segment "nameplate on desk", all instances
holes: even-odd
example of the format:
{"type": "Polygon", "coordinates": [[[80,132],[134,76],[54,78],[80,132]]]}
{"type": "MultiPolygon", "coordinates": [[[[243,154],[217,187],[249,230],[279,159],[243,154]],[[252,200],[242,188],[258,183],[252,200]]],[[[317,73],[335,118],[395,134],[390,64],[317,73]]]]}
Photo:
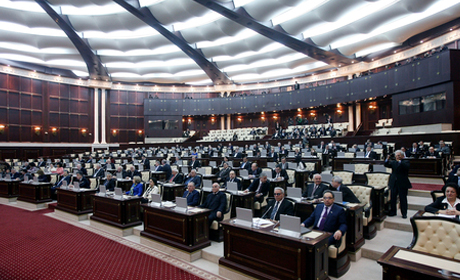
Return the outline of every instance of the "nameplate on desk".
{"type": "Polygon", "coordinates": [[[184,213],[188,212],[187,211],[187,206],[188,208],[187,202],[187,198],[177,197],[176,198],[176,206],[174,210],[177,212],[184,213]]]}
{"type": "Polygon", "coordinates": [[[169,187],[173,187],[174,185],[174,183],[164,183],[163,186],[169,187]]]}
{"type": "Polygon", "coordinates": [[[120,200],[123,199],[123,195],[122,190],[121,188],[115,188],[115,194],[113,198],[116,199],[120,200]]]}
{"type": "Polygon", "coordinates": [[[99,191],[98,196],[106,196],[106,186],[102,185],[100,187],[100,193],[99,191]]]}
{"type": "Polygon", "coordinates": [[[212,192],[212,188],[207,187],[203,187],[202,190],[204,192],[212,192]]]}

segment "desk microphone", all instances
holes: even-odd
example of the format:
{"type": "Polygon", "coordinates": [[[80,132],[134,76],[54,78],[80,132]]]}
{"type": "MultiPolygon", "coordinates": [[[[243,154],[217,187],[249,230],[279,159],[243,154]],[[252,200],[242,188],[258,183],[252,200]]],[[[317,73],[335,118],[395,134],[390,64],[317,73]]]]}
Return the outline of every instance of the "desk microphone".
{"type": "Polygon", "coordinates": [[[261,217],[261,219],[263,219],[267,213],[271,210],[272,206],[270,206],[267,210],[261,217]]]}

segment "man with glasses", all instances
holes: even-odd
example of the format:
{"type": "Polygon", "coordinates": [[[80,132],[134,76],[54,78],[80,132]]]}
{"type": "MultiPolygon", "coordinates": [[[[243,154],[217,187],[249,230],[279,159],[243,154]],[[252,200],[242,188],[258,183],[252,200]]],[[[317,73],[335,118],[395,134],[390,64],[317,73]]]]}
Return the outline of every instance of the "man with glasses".
{"type": "Polygon", "coordinates": [[[262,218],[268,218],[273,221],[279,221],[280,217],[281,214],[290,215],[294,215],[294,208],[292,202],[288,201],[289,200],[284,199],[284,189],[280,187],[276,187],[274,190],[274,197],[275,199],[270,201],[267,206],[267,211],[262,218]]]}
{"type": "Polygon", "coordinates": [[[300,225],[302,226],[309,227],[313,226],[313,228],[318,230],[328,232],[332,234],[329,239],[329,245],[333,244],[336,241],[340,240],[343,235],[347,230],[347,223],[346,216],[345,212],[343,208],[339,206],[334,204],[334,194],[328,190],[323,193],[323,198],[324,204],[319,204],[309,218],[308,218],[300,225]]]}

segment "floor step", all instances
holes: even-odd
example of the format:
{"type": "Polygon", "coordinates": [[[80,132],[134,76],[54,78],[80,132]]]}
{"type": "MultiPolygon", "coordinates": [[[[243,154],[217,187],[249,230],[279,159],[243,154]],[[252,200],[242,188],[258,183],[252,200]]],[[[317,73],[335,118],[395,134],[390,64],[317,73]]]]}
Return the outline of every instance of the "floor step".
{"type": "Polygon", "coordinates": [[[140,236],[140,232],[144,230],[144,229],[143,225],[138,225],[140,226],[136,226],[133,230],[133,234],[137,236],[140,236]]]}
{"type": "MultiPolygon", "coordinates": [[[[392,245],[399,246],[405,248],[409,246],[412,240],[413,236],[412,232],[403,231],[394,229],[384,228],[383,230],[379,231],[376,237],[371,240],[366,240],[366,241],[362,248],[362,257],[374,260],[378,260],[392,245]]],[[[385,221],[385,227],[387,222],[385,221]]]]}
{"type": "Polygon", "coordinates": [[[412,196],[408,196],[408,209],[412,210],[416,210],[416,211],[420,210],[424,210],[425,206],[433,202],[432,198],[430,197],[412,196]]]}
{"type": "Polygon", "coordinates": [[[224,243],[222,242],[216,242],[212,241],[210,246],[203,249],[202,250],[202,258],[211,262],[218,264],[220,258],[223,257],[224,251],[224,243]]]}
{"type": "Polygon", "coordinates": [[[425,197],[431,198],[431,196],[430,191],[418,190],[409,189],[408,194],[408,196],[412,196],[425,197]]]}
{"type": "MultiPolygon", "coordinates": [[[[407,219],[403,219],[400,213],[400,211],[398,208],[398,214],[395,216],[391,217],[387,216],[384,223],[384,227],[387,229],[393,229],[401,231],[411,232],[412,234],[412,227],[410,221],[410,217],[414,216],[418,211],[414,210],[408,210],[408,217],[407,219]]],[[[378,236],[380,233],[379,231],[378,236]]]]}

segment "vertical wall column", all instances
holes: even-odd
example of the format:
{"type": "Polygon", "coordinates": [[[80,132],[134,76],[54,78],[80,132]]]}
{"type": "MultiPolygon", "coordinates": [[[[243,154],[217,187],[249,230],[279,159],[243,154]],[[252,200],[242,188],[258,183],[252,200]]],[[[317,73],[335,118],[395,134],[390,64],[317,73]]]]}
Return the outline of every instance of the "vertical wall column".
{"type": "Polygon", "coordinates": [[[94,140],[93,144],[99,144],[99,90],[98,88],[94,88],[94,140]]]}
{"type": "Polygon", "coordinates": [[[221,130],[224,130],[225,128],[225,117],[223,116],[221,116],[221,130]]]}
{"type": "Polygon", "coordinates": [[[106,141],[106,106],[107,108],[106,100],[107,94],[106,89],[102,88],[101,91],[101,132],[102,136],[101,140],[101,144],[107,144],[106,141]]]}
{"type": "Polygon", "coordinates": [[[227,129],[226,127],[227,130],[231,129],[231,114],[227,114],[227,129]]]}
{"type": "Polygon", "coordinates": [[[353,105],[349,105],[351,106],[348,106],[348,131],[354,131],[355,128],[354,123],[354,114],[353,105]]]}
{"type": "Polygon", "coordinates": [[[356,120],[355,128],[357,128],[361,123],[361,105],[360,103],[356,103],[356,108],[355,112],[356,120]]]}

